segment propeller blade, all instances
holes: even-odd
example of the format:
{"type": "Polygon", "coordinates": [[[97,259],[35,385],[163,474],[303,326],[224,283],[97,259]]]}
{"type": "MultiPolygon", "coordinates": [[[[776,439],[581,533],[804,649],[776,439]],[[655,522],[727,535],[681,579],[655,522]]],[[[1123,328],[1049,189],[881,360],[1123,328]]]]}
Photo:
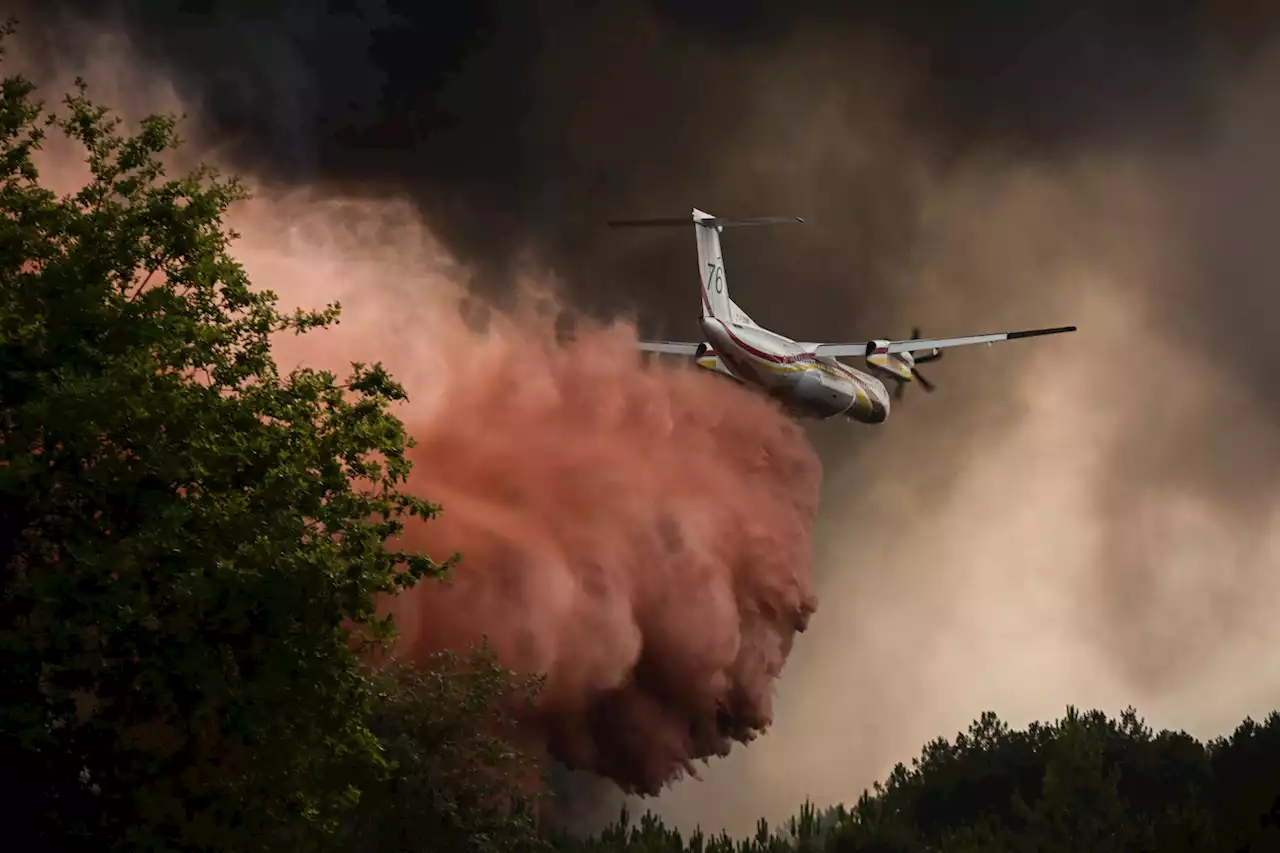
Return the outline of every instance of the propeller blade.
{"type": "Polygon", "coordinates": [[[905,382],[898,382],[893,393],[895,401],[900,401],[904,398],[906,384],[905,382]]]}
{"type": "Polygon", "coordinates": [[[928,392],[932,393],[935,389],[935,386],[928,380],[917,370],[913,369],[912,373],[917,382],[928,392]]]}
{"type": "MultiPolygon", "coordinates": [[[[915,364],[921,364],[926,363],[940,359],[942,355],[942,350],[935,350],[933,353],[915,356],[914,361],[915,364]]],[[[921,339],[921,331],[920,327],[913,327],[912,331],[911,340],[917,340],[921,339]]]]}

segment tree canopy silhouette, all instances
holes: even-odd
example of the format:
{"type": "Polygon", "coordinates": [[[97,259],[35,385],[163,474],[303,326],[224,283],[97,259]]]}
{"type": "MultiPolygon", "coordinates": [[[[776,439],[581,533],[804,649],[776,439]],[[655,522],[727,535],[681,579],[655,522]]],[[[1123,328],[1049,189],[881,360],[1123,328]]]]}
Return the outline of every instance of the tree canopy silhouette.
{"type": "Polygon", "coordinates": [[[360,793],[348,779],[385,768],[386,757],[368,722],[375,687],[360,655],[391,627],[375,613],[376,597],[440,573],[448,566],[385,547],[406,515],[431,516],[436,507],[399,489],[408,470],[405,427],[387,409],[405,393],[380,366],[355,365],[347,380],[304,368],[282,376],[271,357],[270,336],[322,328],[335,322],[339,307],[282,313],[271,292],[255,290],[227,250],[235,236],[221,224],[226,208],[245,194],[240,184],[207,169],[166,177],[161,155],[179,144],[173,117],[148,116],[133,134],[121,133],[121,121],[90,101],[82,82],[57,114],[47,115],[27,79],[10,75],[0,85],[0,668],[0,763],[12,785],[5,799],[7,834],[37,840],[43,849],[262,848],[327,834],[360,793]],[[42,186],[34,155],[50,130],[82,145],[90,177],[79,191],[62,197],[42,186]]]}
{"type": "Polygon", "coordinates": [[[590,841],[558,840],[564,850],[650,853],[778,853],[789,850],[841,853],[1062,853],[1113,851],[1132,853],[1259,853],[1280,850],[1280,713],[1272,713],[1262,725],[1248,719],[1230,736],[1202,744],[1183,732],[1153,732],[1131,708],[1114,720],[1098,710],[1082,713],[1069,707],[1065,716],[1052,724],[1033,723],[1026,730],[1014,730],[988,712],[952,741],[940,738],[928,743],[909,768],[902,763],[849,808],[837,806],[820,813],[806,802],[798,817],[772,832],[762,820],[754,839],[736,840],[697,833],[686,839],[648,814],[637,824],[624,812],[620,821],[590,841]]]}

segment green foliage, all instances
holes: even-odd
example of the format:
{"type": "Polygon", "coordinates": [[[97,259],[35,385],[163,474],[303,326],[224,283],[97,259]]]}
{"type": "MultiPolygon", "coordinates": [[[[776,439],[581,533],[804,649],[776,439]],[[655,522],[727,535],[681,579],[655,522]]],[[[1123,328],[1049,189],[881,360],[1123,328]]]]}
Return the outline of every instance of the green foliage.
{"type": "Polygon", "coordinates": [[[359,662],[364,649],[389,635],[390,623],[375,616],[375,597],[444,571],[447,566],[383,547],[407,516],[430,517],[436,508],[399,490],[409,469],[405,428],[386,408],[405,394],[380,366],[356,365],[347,381],[306,369],[282,376],[271,358],[270,337],[330,326],[339,311],[281,313],[273,293],[254,290],[231,255],[222,216],[244,189],[206,168],[170,179],[160,157],[179,144],[173,117],[151,116],[131,135],[80,86],[57,115],[47,115],[28,80],[10,75],[0,83],[0,577],[0,764],[14,785],[5,802],[9,840],[25,837],[48,849],[240,849],[319,844],[361,793],[348,779],[385,767],[384,752],[367,722],[376,686],[359,662]],[[49,130],[82,144],[92,177],[77,193],[61,197],[43,187],[33,157],[49,130]]]}
{"type": "Polygon", "coordinates": [[[544,784],[539,768],[528,755],[511,746],[513,710],[531,701],[541,684],[540,678],[520,680],[499,665],[490,650],[480,649],[464,660],[451,653],[440,653],[420,666],[391,665],[378,676],[379,689],[370,724],[385,748],[392,772],[367,779],[358,808],[344,822],[341,848],[350,853],[384,853],[389,850],[482,851],[529,851],[546,849],[535,820],[536,796],[544,784]]]}
{"type": "Polygon", "coordinates": [[[1262,726],[1248,719],[1230,736],[1203,745],[1184,733],[1153,733],[1130,708],[1116,721],[1097,711],[1082,713],[1070,707],[1063,719],[1049,725],[1035,723],[1017,732],[988,712],[952,742],[940,739],[927,744],[910,768],[900,764],[851,808],[835,807],[820,817],[808,802],[786,832],[770,834],[762,821],[755,839],[735,841],[726,836],[684,838],[648,813],[635,825],[626,813],[597,838],[584,841],[557,839],[557,849],[580,851],[632,851],[648,853],[771,853],[786,850],[850,853],[1077,853],[1084,850],[1134,853],[1261,853],[1280,849],[1280,713],[1273,713],[1262,726]]]}

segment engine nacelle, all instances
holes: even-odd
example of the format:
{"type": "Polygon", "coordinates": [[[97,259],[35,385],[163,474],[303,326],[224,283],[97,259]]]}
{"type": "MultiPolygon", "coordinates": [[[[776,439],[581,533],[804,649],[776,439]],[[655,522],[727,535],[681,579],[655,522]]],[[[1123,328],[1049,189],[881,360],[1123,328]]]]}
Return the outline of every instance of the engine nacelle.
{"type": "Polygon", "coordinates": [[[847,413],[858,399],[851,380],[840,379],[824,372],[815,370],[806,372],[797,380],[793,391],[796,401],[807,413],[816,418],[823,419],[847,413]]]}
{"type": "Polygon", "coordinates": [[[887,351],[890,341],[886,340],[874,340],[869,343],[866,362],[873,371],[880,374],[897,380],[908,381],[912,380],[912,367],[915,361],[910,353],[897,353],[891,354],[887,351]]]}
{"type": "Polygon", "coordinates": [[[695,352],[694,364],[701,368],[740,383],[742,380],[733,373],[708,343],[701,342],[695,352]]]}

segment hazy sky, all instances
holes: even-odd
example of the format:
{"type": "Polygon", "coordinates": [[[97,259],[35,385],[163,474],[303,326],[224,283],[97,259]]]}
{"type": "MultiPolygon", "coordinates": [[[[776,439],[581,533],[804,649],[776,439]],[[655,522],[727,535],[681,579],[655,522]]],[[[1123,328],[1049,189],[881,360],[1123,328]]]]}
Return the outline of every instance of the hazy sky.
{"type": "Polygon", "coordinates": [[[1077,323],[1079,334],[951,353],[928,371],[939,391],[912,390],[883,427],[825,423],[809,429],[826,471],[814,545],[818,611],[783,672],[770,733],[660,797],[657,808],[682,823],[750,831],[757,816],[786,817],[801,799],[849,800],[936,734],[952,734],[989,708],[1016,724],[1059,715],[1068,703],[1117,712],[1132,703],[1152,723],[1210,737],[1280,705],[1275,603],[1280,592],[1280,350],[1275,225],[1280,219],[1280,61],[1271,4],[1162,2],[1122,15],[1109,3],[912,3],[813,4],[679,3],[474,3],[473,20],[441,20],[406,2],[286,3],[156,2],[117,3],[113,15],[35,19],[23,34],[32,68],[97,70],[104,85],[122,56],[162,96],[183,104],[218,158],[276,185],[401,194],[479,290],[495,295],[532,270],[559,280],[577,308],[638,316],[649,336],[684,337],[696,333],[693,238],[680,233],[620,234],[600,227],[608,216],[680,215],[694,205],[721,214],[800,214],[805,226],[726,235],[727,278],[736,300],[759,321],[806,340],[904,336],[913,324],[939,335],[1077,323]],[[87,62],[107,31],[122,34],[109,61],[87,62]]]}

